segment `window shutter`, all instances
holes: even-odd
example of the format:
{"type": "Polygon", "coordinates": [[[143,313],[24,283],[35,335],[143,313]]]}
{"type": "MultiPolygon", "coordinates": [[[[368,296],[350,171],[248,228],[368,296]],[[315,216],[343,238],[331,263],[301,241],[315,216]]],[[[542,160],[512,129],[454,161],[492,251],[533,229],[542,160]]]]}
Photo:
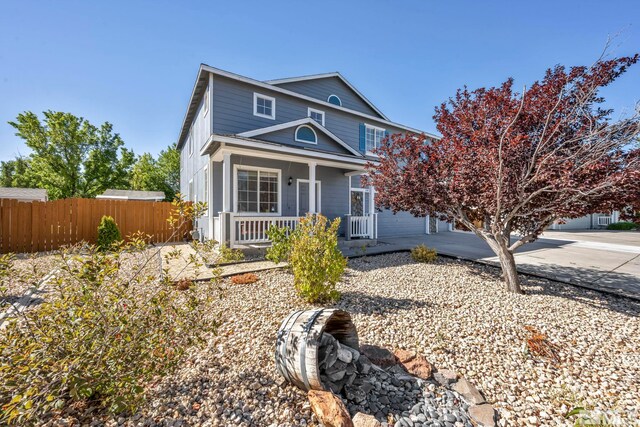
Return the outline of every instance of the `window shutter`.
{"type": "Polygon", "coordinates": [[[366,139],[365,132],[366,134],[365,124],[360,122],[359,127],[359,150],[363,152],[367,151],[366,150],[366,139]]]}

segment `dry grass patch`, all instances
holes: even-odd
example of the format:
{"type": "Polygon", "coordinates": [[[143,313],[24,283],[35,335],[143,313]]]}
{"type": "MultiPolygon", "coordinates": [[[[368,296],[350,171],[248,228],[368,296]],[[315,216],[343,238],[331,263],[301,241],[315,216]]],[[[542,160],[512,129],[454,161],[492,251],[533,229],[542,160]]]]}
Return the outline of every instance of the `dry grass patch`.
{"type": "Polygon", "coordinates": [[[259,279],[257,275],[253,273],[243,273],[245,274],[241,274],[233,276],[231,278],[232,283],[237,284],[249,284],[257,282],[259,279]]]}

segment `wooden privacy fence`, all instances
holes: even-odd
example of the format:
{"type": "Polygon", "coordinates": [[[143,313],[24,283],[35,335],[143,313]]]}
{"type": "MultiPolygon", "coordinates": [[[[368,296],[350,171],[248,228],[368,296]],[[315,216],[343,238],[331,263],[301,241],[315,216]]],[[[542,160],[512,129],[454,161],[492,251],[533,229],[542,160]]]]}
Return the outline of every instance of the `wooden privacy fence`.
{"type": "Polygon", "coordinates": [[[103,215],[113,216],[124,238],[139,231],[151,236],[152,242],[180,241],[191,228],[191,223],[185,224],[176,232],[167,221],[174,208],[170,202],[130,201],[120,200],[71,198],[45,202],[37,201],[27,202],[10,199],[0,199],[0,253],[8,253],[33,252],[55,250],[65,245],[69,245],[84,241],[95,244],[97,237],[97,228],[103,215]]]}

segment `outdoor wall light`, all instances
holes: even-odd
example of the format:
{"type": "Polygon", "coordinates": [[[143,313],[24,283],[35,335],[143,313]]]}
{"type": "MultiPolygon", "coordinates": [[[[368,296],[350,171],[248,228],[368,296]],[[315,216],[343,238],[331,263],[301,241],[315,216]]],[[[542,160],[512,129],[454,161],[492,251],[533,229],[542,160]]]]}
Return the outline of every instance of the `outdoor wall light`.
{"type": "Polygon", "coordinates": [[[288,180],[288,185],[291,186],[293,181],[293,178],[290,176],[288,180]]]}

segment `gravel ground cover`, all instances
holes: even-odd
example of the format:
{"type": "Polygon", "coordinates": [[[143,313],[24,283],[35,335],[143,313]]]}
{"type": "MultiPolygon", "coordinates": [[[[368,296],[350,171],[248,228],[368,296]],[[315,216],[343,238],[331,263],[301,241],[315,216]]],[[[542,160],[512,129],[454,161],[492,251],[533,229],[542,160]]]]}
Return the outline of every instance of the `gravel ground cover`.
{"type": "Polygon", "coordinates": [[[9,304],[15,303],[32,287],[38,284],[41,279],[52,271],[56,264],[56,255],[53,252],[49,253],[27,254],[17,255],[13,263],[13,269],[8,277],[4,278],[0,286],[0,310],[6,309],[9,304]]]}
{"type": "MultiPolygon", "coordinates": [[[[477,386],[500,413],[499,425],[573,425],[563,416],[576,405],[612,411],[630,420],[637,417],[640,404],[640,308],[638,303],[540,279],[523,278],[526,295],[514,295],[506,292],[496,269],[442,258],[432,264],[416,264],[406,252],[352,260],[343,283],[338,286],[344,297],[335,306],[351,312],[362,344],[375,344],[392,349],[399,348],[421,352],[438,368],[455,370],[477,386]],[[527,352],[526,338],[532,333],[527,328],[542,332],[554,346],[557,360],[543,358],[527,352]]],[[[300,301],[294,294],[291,275],[284,270],[259,273],[260,280],[255,284],[235,285],[225,280],[221,297],[209,313],[223,321],[217,335],[211,338],[207,348],[194,349],[179,371],[151,386],[148,403],[135,415],[107,421],[106,425],[191,425],[214,426],[241,425],[272,426],[316,425],[304,392],[283,383],[274,366],[274,349],[276,333],[280,323],[291,311],[314,307],[300,301]]]]}

